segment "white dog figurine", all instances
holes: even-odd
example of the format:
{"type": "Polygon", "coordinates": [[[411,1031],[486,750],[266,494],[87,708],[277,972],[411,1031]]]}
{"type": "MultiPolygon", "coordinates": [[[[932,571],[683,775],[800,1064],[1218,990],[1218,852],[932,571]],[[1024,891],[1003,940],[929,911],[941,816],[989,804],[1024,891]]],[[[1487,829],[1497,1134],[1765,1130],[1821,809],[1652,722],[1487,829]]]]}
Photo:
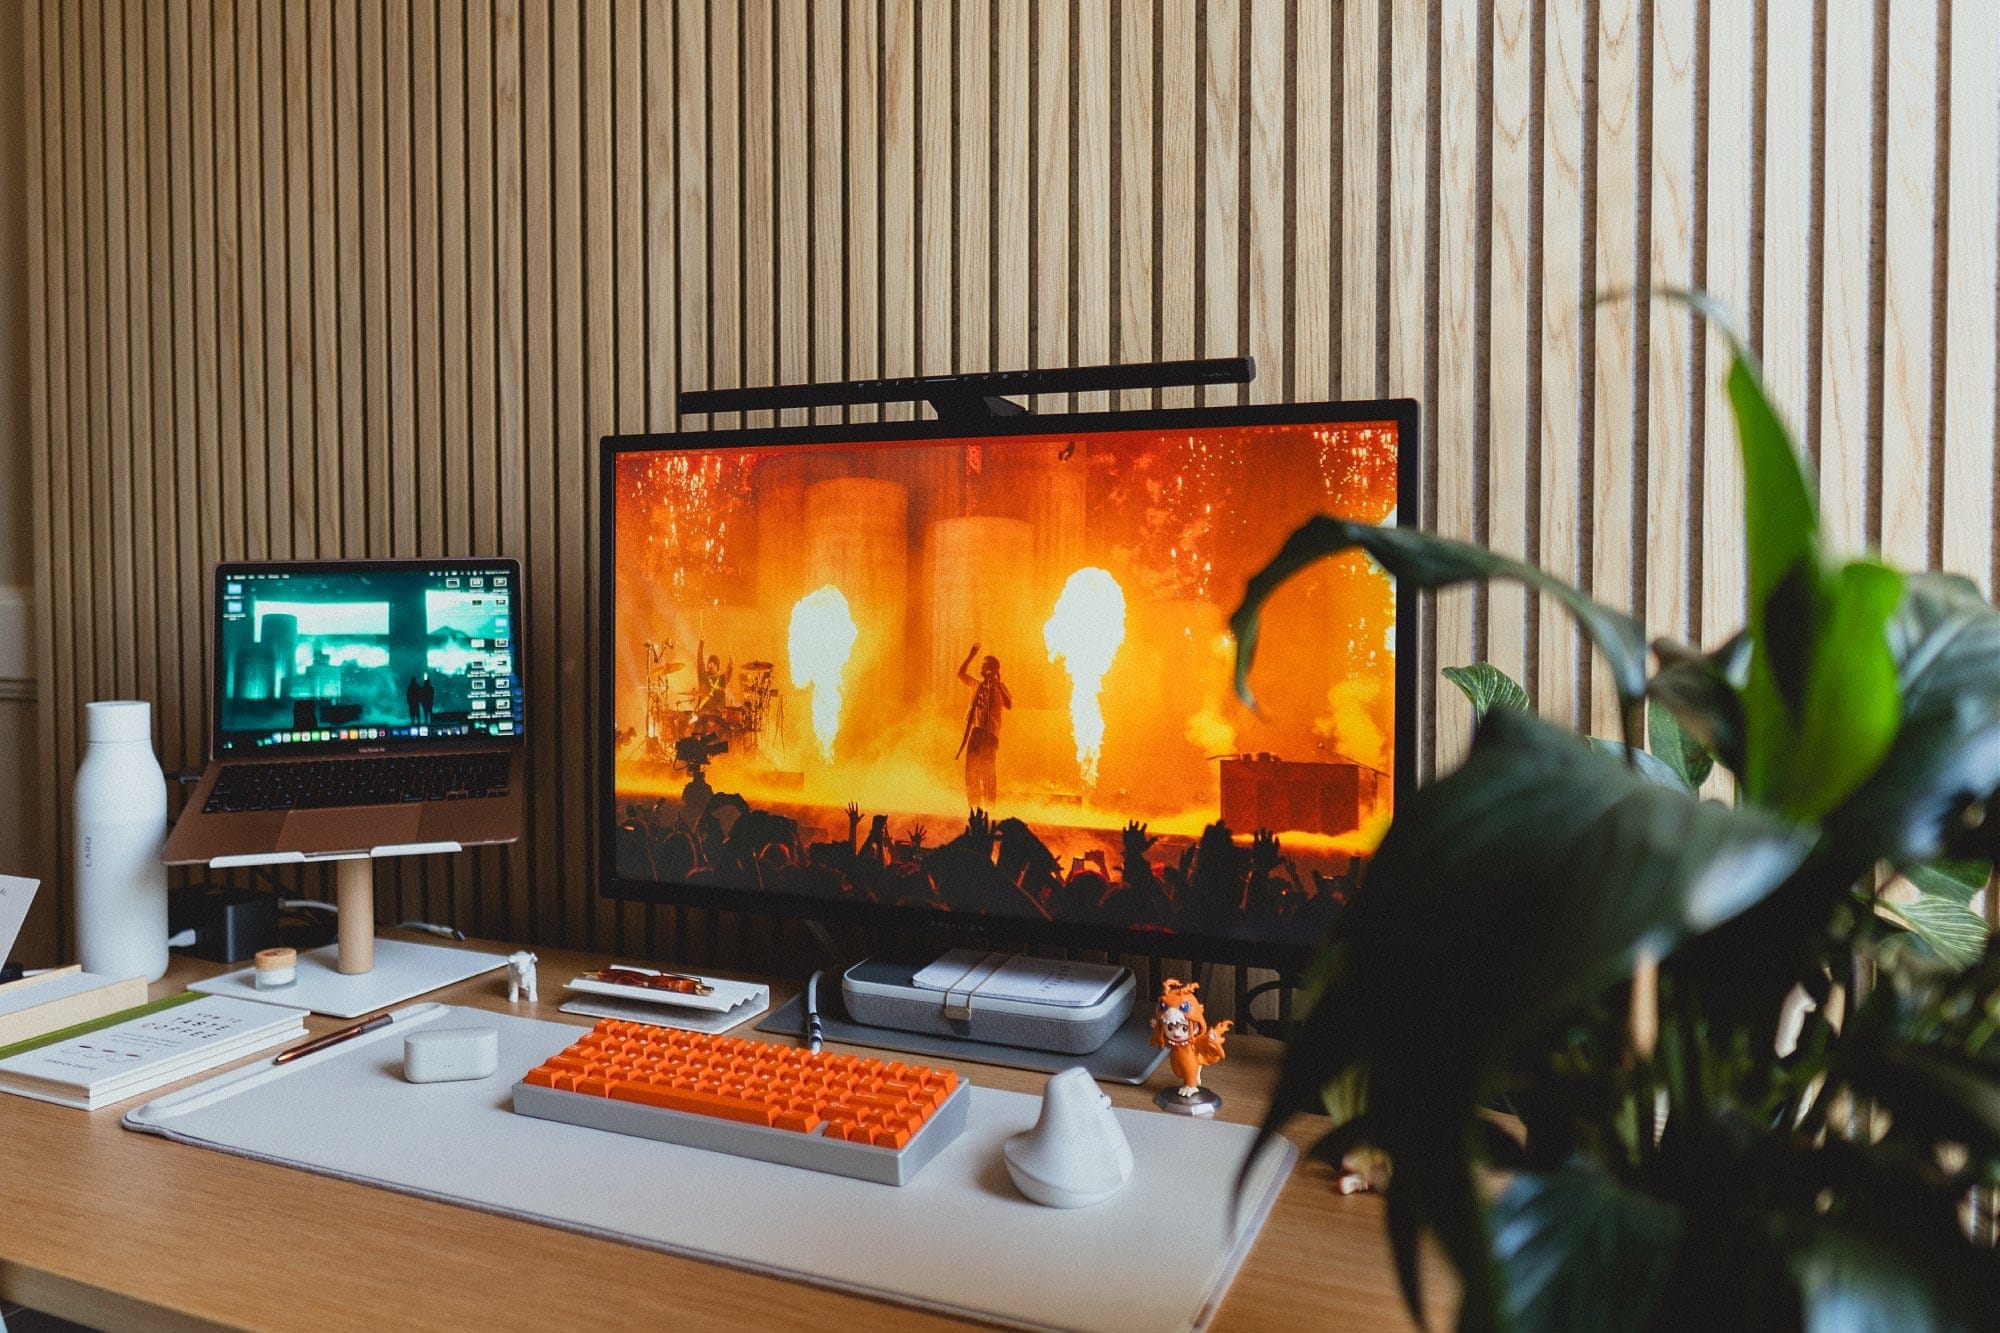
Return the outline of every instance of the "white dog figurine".
{"type": "Polygon", "coordinates": [[[509,968],[509,1003],[518,1001],[522,991],[526,991],[526,999],[531,1003],[537,1003],[536,954],[526,951],[518,951],[509,955],[507,961],[509,968]]]}

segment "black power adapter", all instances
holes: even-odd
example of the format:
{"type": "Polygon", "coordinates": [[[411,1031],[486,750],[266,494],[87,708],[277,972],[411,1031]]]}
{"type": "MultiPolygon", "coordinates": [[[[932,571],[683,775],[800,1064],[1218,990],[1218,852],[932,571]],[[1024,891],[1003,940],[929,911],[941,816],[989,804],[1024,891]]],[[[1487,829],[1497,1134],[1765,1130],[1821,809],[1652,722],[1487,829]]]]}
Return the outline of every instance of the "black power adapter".
{"type": "Polygon", "coordinates": [[[196,885],[175,892],[170,898],[169,927],[172,934],[192,928],[196,941],[184,951],[192,956],[223,963],[237,963],[279,943],[279,901],[273,893],[224,886],[196,885]]]}

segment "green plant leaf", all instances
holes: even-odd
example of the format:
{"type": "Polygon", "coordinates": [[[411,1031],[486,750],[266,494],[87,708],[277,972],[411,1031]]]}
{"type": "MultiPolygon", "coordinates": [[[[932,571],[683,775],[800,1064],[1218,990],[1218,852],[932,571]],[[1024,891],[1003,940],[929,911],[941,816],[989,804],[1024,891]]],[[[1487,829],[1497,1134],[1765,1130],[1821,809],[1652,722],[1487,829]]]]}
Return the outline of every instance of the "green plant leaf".
{"type": "Polygon", "coordinates": [[[1774,804],[1788,816],[1803,823],[1819,819],[1855,790],[1879,765],[1893,743],[1903,713],[1897,667],[1886,631],[1902,600],[1903,576],[1877,561],[1858,560],[1846,563],[1828,583],[1824,620],[1813,635],[1809,661],[1805,664],[1796,740],[1774,767],[1775,779],[1768,792],[1774,804]]]}
{"type": "Polygon", "coordinates": [[[1672,711],[1656,700],[1648,704],[1648,748],[1691,790],[1698,789],[1713,769],[1715,759],[1702,744],[1680,724],[1672,711]]]}
{"type": "Polygon", "coordinates": [[[1468,1159],[1475,1106],[1516,1043],[1626,979],[1639,952],[1666,957],[1681,940],[1744,911],[1792,873],[1811,846],[1811,835],[1758,810],[1698,801],[1668,774],[1669,786],[1650,779],[1611,754],[1523,712],[1496,709],[1483,720],[1463,767],[1419,790],[1402,804],[1364,883],[1333,930],[1341,957],[1287,1052],[1265,1127],[1268,1133],[1294,1112],[1316,1109],[1322,1087],[1356,1067],[1364,1069],[1375,1145],[1391,1155],[1391,1216],[1402,1205],[1435,1230],[1472,1292],[1479,1290],[1483,1251],[1467,1260],[1466,1208],[1475,1195],[1468,1159]]]}
{"type": "Polygon", "coordinates": [[[1843,869],[1862,869],[1880,858],[1908,866],[1955,855],[1991,861],[2000,847],[2000,818],[1975,818],[2000,786],[2000,615],[1963,579],[1918,573],[1907,578],[1901,603],[1888,628],[1888,649],[1897,666],[1903,720],[1885,759],[1826,823],[1828,839],[1843,869]]]}
{"type": "Polygon", "coordinates": [[[1702,654],[1664,640],[1654,642],[1654,649],[1663,665],[1648,683],[1648,698],[1671,714],[1689,737],[1733,773],[1743,773],[1745,748],[1745,718],[1741,693],[1747,680],[1751,647],[1747,633],[1739,633],[1712,654],[1702,654]]]}
{"type": "Polygon", "coordinates": [[[1966,1327],[1949,1320],[1938,1306],[1930,1277],[1922,1264],[1832,1227],[1813,1227],[1792,1257],[1791,1270],[1798,1286],[1805,1333],[1899,1333],[1903,1330],[1966,1327]]]}
{"type": "Polygon", "coordinates": [[[1631,764],[1638,773],[1649,781],[1676,791],[1692,791],[1693,787],[1686,780],[1683,775],[1662,759],[1647,751],[1627,746],[1620,742],[1591,736],[1589,740],[1594,749],[1631,764]]]}
{"type": "Polygon", "coordinates": [[[1766,1222],[1783,1237],[1790,1274],[1796,1284],[1803,1327],[1813,1331],[1936,1329],[1991,1329],[2000,1303],[2000,1265],[1991,1249],[1969,1240],[1958,1223],[1961,1192],[1924,1161],[1929,1153],[1915,1151],[1893,1134],[1875,1144],[1831,1139],[1806,1162],[1815,1192],[1766,1222]]]}
{"type": "Polygon", "coordinates": [[[1683,1228],[1679,1213],[1669,1204],[1620,1184],[1595,1166],[1577,1161],[1547,1174],[1520,1174],[1509,1184],[1491,1210],[1492,1252],[1500,1274],[1502,1309],[1508,1322],[1522,1328],[1614,1330],[1647,1328],[1673,1262],[1683,1228]]]}
{"type": "Polygon", "coordinates": [[[1572,586],[1535,567],[1462,542],[1408,529],[1361,524],[1322,515],[1311,519],[1291,534],[1278,553],[1248,581],[1243,601],[1231,616],[1230,628],[1237,645],[1235,689],[1247,705],[1256,706],[1248,680],[1257,652],[1261,609],[1277,587],[1306,566],[1358,546],[1393,576],[1421,589],[1436,589],[1498,577],[1523,582],[1557,599],[1575,616],[1585,633],[1605,657],[1622,704],[1621,712],[1628,741],[1638,740],[1637,703],[1646,689],[1646,641],[1638,623],[1625,613],[1603,606],[1572,586]]]}
{"type": "Polygon", "coordinates": [[[1940,959],[1955,969],[1969,967],[1979,958],[1985,947],[1989,932],[1984,920],[1964,905],[1942,897],[1924,896],[1907,902],[1878,901],[1877,910],[1902,923],[1940,959]]]}
{"type": "Polygon", "coordinates": [[[1963,907],[1969,906],[1973,897],[1985,888],[1992,872],[1991,864],[1983,862],[1941,859],[1928,863],[1906,867],[1901,872],[1911,883],[1927,896],[1946,900],[1963,907]]]}
{"type": "Polygon", "coordinates": [[[1744,506],[1746,529],[1746,556],[1753,639],[1759,637],[1761,610],[1784,579],[1797,567],[1817,560],[1819,526],[1813,488],[1787,430],[1767,394],[1754,360],[1724,320],[1715,322],[1731,340],[1733,353],[1724,385],[1737,426],[1744,469],[1744,506]]]}
{"type": "Polygon", "coordinates": [[[1481,662],[1465,666],[1444,667],[1441,674],[1459,688],[1472,704],[1476,721],[1493,708],[1511,708],[1525,710],[1530,706],[1526,690],[1505,672],[1490,664],[1481,662]]]}

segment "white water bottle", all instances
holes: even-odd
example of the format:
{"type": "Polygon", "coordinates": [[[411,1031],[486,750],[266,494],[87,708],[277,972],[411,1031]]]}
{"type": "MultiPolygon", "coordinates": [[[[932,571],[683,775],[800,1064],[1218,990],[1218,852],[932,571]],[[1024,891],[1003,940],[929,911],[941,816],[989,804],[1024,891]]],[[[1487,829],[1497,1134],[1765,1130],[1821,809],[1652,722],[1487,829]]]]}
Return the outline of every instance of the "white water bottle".
{"type": "Polygon", "coordinates": [[[166,833],[166,787],[164,774],[151,746],[151,705],[143,701],[107,701],[86,704],[86,751],[76,779],[74,797],[74,876],[78,959],[85,971],[108,977],[159,979],[168,967],[168,915],[166,869],[160,859],[166,833]]]}

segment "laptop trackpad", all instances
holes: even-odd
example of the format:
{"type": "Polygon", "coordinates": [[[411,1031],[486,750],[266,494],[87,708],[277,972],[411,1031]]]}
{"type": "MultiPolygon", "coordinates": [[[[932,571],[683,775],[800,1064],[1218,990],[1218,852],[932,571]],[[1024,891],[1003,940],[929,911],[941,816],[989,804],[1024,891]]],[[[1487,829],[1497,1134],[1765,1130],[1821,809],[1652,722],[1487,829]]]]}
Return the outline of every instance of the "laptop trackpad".
{"type": "Polygon", "coordinates": [[[364,850],[377,846],[414,843],[421,820],[422,804],[412,804],[295,811],[286,816],[278,850],[317,853],[364,850]]]}

